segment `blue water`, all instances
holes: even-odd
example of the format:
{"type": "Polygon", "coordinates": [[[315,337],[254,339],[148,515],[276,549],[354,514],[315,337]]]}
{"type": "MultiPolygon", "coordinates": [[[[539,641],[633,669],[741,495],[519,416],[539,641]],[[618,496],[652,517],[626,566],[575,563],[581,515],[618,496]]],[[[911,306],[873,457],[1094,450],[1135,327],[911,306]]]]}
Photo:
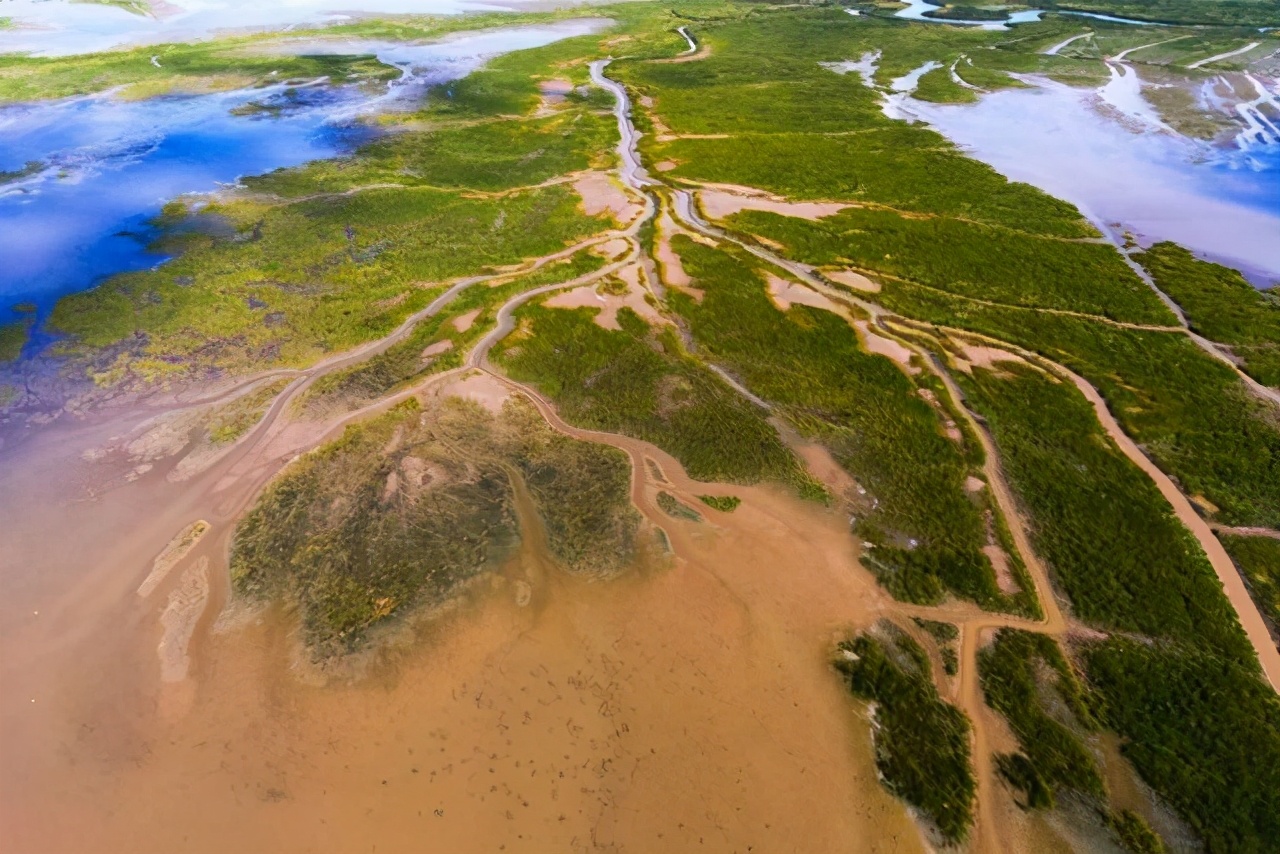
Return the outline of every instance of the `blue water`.
{"type": "MultiPolygon", "coordinates": [[[[1010,13],[1008,17],[1002,21],[963,20],[936,17],[929,15],[942,7],[927,0],[903,0],[909,5],[895,13],[895,17],[916,21],[975,27],[990,30],[1004,30],[1013,25],[1040,21],[1046,10],[1035,9],[1021,10],[1010,13]]],[[[1113,23],[1141,26],[1165,26],[1167,25],[1095,13],[1056,10],[1061,14],[1082,16],[1113,23]]]]}
{"type": "Polygon", "coordinates": [[[165,259],[146,250],[155,235],[148,223],[166,202],[186,193],[211,191],[242,176],[338,155],[372,134],[363,123],[331,123],[327,118],[335,108],[365,97],[351,90],[317,88],[289,98],[281,88],[123,102],[110,97],[89,97],[43,104],[0,108],[0,171],[13,172],[32,162],[41,164],[39,174],[0,186],[0,307],[31,302],[42,319],[61,296],[93,286],[108,275],[151,267],[165,259]],[[235,116],[230,111],[251,102],[274,102],[287,106],[279,115],[235,116]]]}
{"type": "Polygon", "coordinates": [[[128,102],[109,94],[0,107],[0,173],[16,173],[35,163],[33,174],[0,180],[0,323],[32,318],[26,303],[36,308],[30,353],[48,342],[39,327],[60,297],[95,286],[111,275],[153,267],[167,259],[147,249],[158,234],[149,224],[167,202],[187,194],[206,194],[243,177],[344,154],[378,133],[365,119],[374,113],[417,106],[430,86],[463,77],[494,56],[596,31],[611,22],[598,19],[577,19],[547,26],[510,28],[458,36],[436,44],[402,44],[310,39],[278,43],[270,49],[282,53],[372,54],[402,71],[402,78],[375,93],[326,83],[290,88],[283,85],[213,94],[160,97],[128,102]],[[235,116],[236,108],[255,103],[272,106],[272,111],[235,116]]]}

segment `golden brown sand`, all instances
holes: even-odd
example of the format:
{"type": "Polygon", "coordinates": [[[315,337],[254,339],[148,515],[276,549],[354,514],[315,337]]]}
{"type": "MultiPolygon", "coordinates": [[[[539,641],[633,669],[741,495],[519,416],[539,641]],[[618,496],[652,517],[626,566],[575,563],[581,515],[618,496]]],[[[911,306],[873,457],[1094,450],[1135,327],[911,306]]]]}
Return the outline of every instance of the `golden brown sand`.
{"type": "Polygon", "coordinates": [[[769,212],[785,216],[816,220],[836,214],[850,206],[846,204],[830,202],[792,202],[745,186],[721,189],[702,188],[697,194],[700,205],[707,216],[713,219],[723,219],[746,210],[769,212]]]}
{"type": "MultiPolygon", "coordinates": [[[[225,558],[231,520],[264,477],[293,454],[300,435],[281,427],[252,454],[236,455],[182,486],[164,479],[171,455],[134,483],[117,476],[127,461],[84,461],[79,454],[129,425],[56,425],[8,459],[0,507],[15,534],[0,557],[0,633],[5,691],[0,699],[0,849],[27,852],[371,850],[504,850],[917,851],[921,839],[905,810],[877,783],[865,717],[826,663],[832,641],[840,632],[872,623],[886,603],[856,559],[840,515],[766,489],[732,487],[743,506],[699,525],[664,519],[676,557],[617,581],[588,583],[548,569],[546,556],[523,555],[494,585],[472,590],[462,607],[419,630],[418,638],[377,656],[362,679],[316,686],[292,669],[296,648],[291,620],[277,608],[212,624],[226,597],[225,558]],[[210,529],[148,600],[134,594],[156,556],[193,517],[209,519],[210,529]]],[[[725,488],[687,482],[674,460],[645,445],[622,442],[634,459],[652,458],[683,501],[725,488]]],[[[459,382],[454,392],[497,396],[502,383],[484,377],[459,382]]],[[[650,514],[656,487],[641,476],[634,492],[650,514]]]]}

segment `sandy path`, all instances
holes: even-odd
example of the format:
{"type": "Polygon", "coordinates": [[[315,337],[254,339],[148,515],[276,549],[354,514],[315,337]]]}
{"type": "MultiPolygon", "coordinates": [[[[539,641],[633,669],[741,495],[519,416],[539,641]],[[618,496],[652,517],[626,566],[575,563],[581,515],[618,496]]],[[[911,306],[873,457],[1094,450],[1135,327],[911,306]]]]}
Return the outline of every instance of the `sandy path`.
{"type": "Polygon", "coordinates": [[[1166,474],[1155,465],[1122,430],[1110,412],[1104,400],[1094,387],[1081,377],[1061,366],[1056,366],[1060,372],[1071,380],[1092,405],[1107,434],[1124,454],[1150,477],[1172,508],[1176,516],[1195,536],[1209,559],[1259,659],[1264,675],[1275,690],[1280,691],[1280,652],[1272,642],[1266,625],[1239,572],[1205,520],[1197,513],[1191,503],[1166,474]]]}

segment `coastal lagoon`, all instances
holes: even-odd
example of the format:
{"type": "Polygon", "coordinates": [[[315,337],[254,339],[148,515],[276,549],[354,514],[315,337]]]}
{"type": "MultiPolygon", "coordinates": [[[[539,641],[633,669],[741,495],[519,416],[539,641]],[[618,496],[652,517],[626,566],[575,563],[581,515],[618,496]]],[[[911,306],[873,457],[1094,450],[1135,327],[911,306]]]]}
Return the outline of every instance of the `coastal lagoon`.
{"type": "MultiPolygon", "coordinates": [[[[1161,125],[1140,91],[1135,70],[1117,62],[1111,82],[1097,90],[1073,88],[1038,76],[1024,79],[1031,87],[984,94],[977,103],[961,105],[930,104],[904,95],[892,96],[888,108],[900,117],[927,122],[973,156],[989,164],[1011,179],[1030,183],[1079,207],[1096,225],[1119,238],[1128,231],[1143,245],[1162,240],[1173,240],[1210,259],[1241,269],[1254,283],[1263,286],[1280,281],[1280,139],[1259,139],[1242,134],[1236,140],[1214,143],[1191,139],[1161,125]]],[[[1280,86],[1274,79],[1257,77],[1259,85],[1274,93],[1280,86]]]]}
{"type": "MultiPolygon", "coordinates": [[[[157,233],[149,224],[165,203],[185,194],[212,192],[243,177],[343,154],[378,133],[364,117],[417,104],[428,87],[461,78],[500,53],[539,46],[599,29],[605,20],[583,19],[556,24],[463,35],[432,44],[401,44],[309,38],[305,41],[273,43],[268,49],[285,53],[372,55],[401,70],[401,78],[378,90],[317,81],[198,95],[170,95],[138,101],[123,100],[110,94],[0,107],[0,174],[0,223],[0,322],[17,318],[10,307],[20,304],[44,318],[61,296],[91,287],[112,274],[155,266],[166,257],[147,250],[157,233]]],[[[33,347],[46,340],[37,331],[33,347]]]]}

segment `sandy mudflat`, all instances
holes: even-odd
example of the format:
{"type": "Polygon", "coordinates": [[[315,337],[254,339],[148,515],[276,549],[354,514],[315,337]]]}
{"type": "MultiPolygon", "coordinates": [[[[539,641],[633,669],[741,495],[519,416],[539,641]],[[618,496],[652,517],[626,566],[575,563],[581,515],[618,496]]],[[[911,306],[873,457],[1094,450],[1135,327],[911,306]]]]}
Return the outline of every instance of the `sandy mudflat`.
{"type": "MultiPolygon", "coordinates": [[[[375,660],[362,680],[317,686],[298,677],[291,623],[278,609],[212,626],[226,599],[226,552],[231,518],[305,437],[282,426],[268,431],[256,456],[233,454],[184,484],[165,479],[174,457],[155,457],[155,470],[131,483],[116,476],[127,460],[84,461],[80,455],[130,425],[56,425],[6,458],[0,508],[13,534],[0,557],[0,633],[5,690],[0,700],[0,849],[25,852],[298,851],[430,850],[634,851],[919,851],[921,837],[904,809],[876,781],[866,720],[826,663],[834,639],[849,628],[871,624],[887,605],[871,578],[859,568],[841,515],[762,488],[730,488],[744,504],[710,524],[667,523],[676,559],[607,583],[576,580],[547,567],[512,566],[414,639],[375,660]],[[135,595],[154,559],[193,518],[209,520],[210,532],[178,560],[151,598],[135,595]]],[[[653,459],[685,502],[720,488],[688,483],[673,459],[647,447],[632,459],[653,459]]],[[[452,391],[500,403],[501,382],[464,379],[452,391]]]]}
{"type": "Polygon", "coordinates": [[[747,210],[766,212],[812,220],[817,220],[834,215],[850,206],[846,204],[829,202],[793,202],[746,187],[727,187],[714,189],[708,188],[698,191],[698,200],[705,214],[712,219],[722,219],[747,210]]]}

